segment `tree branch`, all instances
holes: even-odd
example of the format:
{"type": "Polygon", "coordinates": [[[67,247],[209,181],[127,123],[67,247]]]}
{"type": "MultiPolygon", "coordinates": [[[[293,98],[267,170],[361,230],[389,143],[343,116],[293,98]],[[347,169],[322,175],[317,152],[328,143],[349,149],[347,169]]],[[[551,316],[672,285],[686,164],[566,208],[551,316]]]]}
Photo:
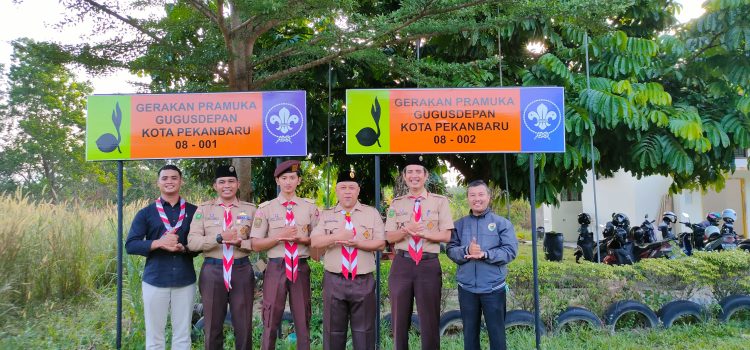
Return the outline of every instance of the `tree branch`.
{"type": "Polygon", "coordinates": [[[119,20],[129,25],[140,32],[148,36],[158,42],[163,43],[161,38],[160,38],[139,24],[136,20],[131,17],[126,17],[119,14],[104,5],[92,0],[82,0],[92,6],[98,10],[118,19],[119,20]]]}

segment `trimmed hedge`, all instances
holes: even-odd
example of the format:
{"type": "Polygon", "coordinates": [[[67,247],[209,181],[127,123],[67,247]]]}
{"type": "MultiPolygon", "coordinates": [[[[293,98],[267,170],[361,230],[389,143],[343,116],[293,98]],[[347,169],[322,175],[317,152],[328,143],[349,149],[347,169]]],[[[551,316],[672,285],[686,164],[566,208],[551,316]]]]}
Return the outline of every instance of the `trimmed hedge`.
{"type": "MultiPolygon", "coordinates": [[[[550,327],[555,316],[570,306],[578,306],[587,308],[599,315],[603,314],[605,308],[613,301],[630,299],[640,301],[655,310],[670,301],[677,299],[691,299],[703,304],[714,304],[726,296],[732,294],[750,294],[750,254],[740,250],[724,252],[698,252],[690,257],[684,256],[677,259],[646,259],[636,264],[627,266],[612,266],[588,262],[579,264],[569,261],[557,262],[539,261],[540,306],[544,322],[550,327]]],[[[507,281],[510,287],[510,293],[508,297],[508,309],[519,309],[533,310],[533,275],[531,257],[522,257],[509,265],[509,275],[507,281]]]]}

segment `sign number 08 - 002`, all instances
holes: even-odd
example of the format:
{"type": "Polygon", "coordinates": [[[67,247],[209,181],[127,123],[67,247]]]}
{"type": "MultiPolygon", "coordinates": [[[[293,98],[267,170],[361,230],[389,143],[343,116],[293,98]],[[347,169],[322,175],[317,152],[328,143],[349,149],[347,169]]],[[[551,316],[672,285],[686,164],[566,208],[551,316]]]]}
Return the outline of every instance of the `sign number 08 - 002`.
{"type": "Polygon", "coordinates": [[[447,140],[446,136],[444,135],[435,135],[433,138],[433,142],[436,144],[443,144],[447,142],[451,142],[464,143],[468,144],[469,143],[476,143],[476,135],[459,135],[454,139],[447,140]]]}

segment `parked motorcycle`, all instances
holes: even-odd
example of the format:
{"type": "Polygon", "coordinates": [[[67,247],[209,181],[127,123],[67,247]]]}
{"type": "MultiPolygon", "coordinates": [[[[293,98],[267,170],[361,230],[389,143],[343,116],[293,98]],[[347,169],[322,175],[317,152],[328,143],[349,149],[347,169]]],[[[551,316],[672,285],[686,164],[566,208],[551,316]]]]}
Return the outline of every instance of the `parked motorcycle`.
{"type": "Polygon", "coordinates": [[[706,227],[701,223],[691,223],[689,220],[690,216],[686,213],[682,213],[682,216],[688,220],[679,222],[691,230],[691,232],[684,232],[679,235],[679,243],[686,255],[691,256],[694,249],[695,250],[705,250],[705,235],[706,227]]]}
{"type": "MultiPolygon", "coordinates": [[[[732,209],[725,209],[721,215],[723,223],[718,235],[717,236],[713,229],[709,236],[709,241],[706,245],[706,251],[713,251],[732,250],[737,249],[738,245],[737,233],[734,230],[733,224],[736,219],[736,212],[732,209]]],[[[708,234],[708,227],[707,229],[706,228],[708,234]]]]}

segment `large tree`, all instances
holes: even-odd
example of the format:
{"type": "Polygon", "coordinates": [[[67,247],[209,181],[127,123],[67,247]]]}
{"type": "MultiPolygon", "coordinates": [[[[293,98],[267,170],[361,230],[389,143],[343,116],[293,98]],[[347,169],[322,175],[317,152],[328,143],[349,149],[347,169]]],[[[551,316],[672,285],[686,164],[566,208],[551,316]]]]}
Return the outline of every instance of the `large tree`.
{"type": "MultiPolygon", "coordinates": [[[[733,170],[732,149],[747,146],[748,134],[746,86],[748,0],[715,0],[706,2],[707,14],[694,24],[684,27],[676,26],[675,13],[678,7],[673,0],[635,0],[627,2],[575,1],[466,1],[444,0],[370,1],[211,1],[185,0],[173,2],[139,1],[134,6],[151,6],[153,18],[128,17],[131,9],[92,0],[68,0],[64,2],[82,18],[97,16],[98,32],[113,33],[111,40],[65,48],[73,59],[94,70],[121,66],[152,78],[149,91],[212,91],[272,89],[307,89],[310,150],[316,163],[354,164],[369,173],[372,157],[346,157],[343,150],[343,93],[346,88],[379,87],[520,86],[557,85],[566,87],[566,153],[536,156],[535,165],[538,170],[537,202],[556,202],[556,193],[567,188],[580,188],[593,157],[599,174],[606,176],[621,168],[640,176],[655,174],[669,175],[675,180],[673,189],[722,184],[726,172],[733,170]],[[327,109],[328,63],[333,66],[333,106],[327,109]],[[540,42],[547,52],[539,57],[524,48],[530,41],[540,42]],[[590,88],[586,80],[584,38],[589,38],[590,88]],[[416,61],[416,38],[422,38],[421,60],[416,61]],[[502,80],[497,64],[502,47],[502,80]],[[324,157],[330,142],[333,159],[324,157]]],[[[483,177],[503,185],[502,155],[441,155],[467,177],[483,177]]],[[[511,155],[508,159],[510,189],[515,197],[528,195],[528,155],[511,155]]],[[[392,169],[402,160],[398,157],[384,157],[385,169],[392,169]]],[[[240,162],[242,174],[249,176],[249,162],[240,162]]],[[[261,160],[262,168],[273,167],[273,161],[261,160]]],[[[381,180],[388,182],[392,177],[387,171],[381,180]]],[[[263,184],[272,184],[263,175],[263,184]]]]}
{"type": "Polygon", "coordinates": [[[90,167],[85,163],[82,142],[85,125],[84,113],[86,97],[93,91],[90,85],[77,81],[72,73],[51,56],[57,55],[58,51],[44,43],[38,43],[28,39],[21,39],[13,42],[13,55],[7,79],[7,89],[3,95],[4,105],[0,114],[3,141],[0,154],[3,161],[0,167],[0,189],[5,190],[14,190],[19,187],[38,196],[44,194],[54,200],[76,194],[87,186],[80,181],[90,180],[90,167]]]}

